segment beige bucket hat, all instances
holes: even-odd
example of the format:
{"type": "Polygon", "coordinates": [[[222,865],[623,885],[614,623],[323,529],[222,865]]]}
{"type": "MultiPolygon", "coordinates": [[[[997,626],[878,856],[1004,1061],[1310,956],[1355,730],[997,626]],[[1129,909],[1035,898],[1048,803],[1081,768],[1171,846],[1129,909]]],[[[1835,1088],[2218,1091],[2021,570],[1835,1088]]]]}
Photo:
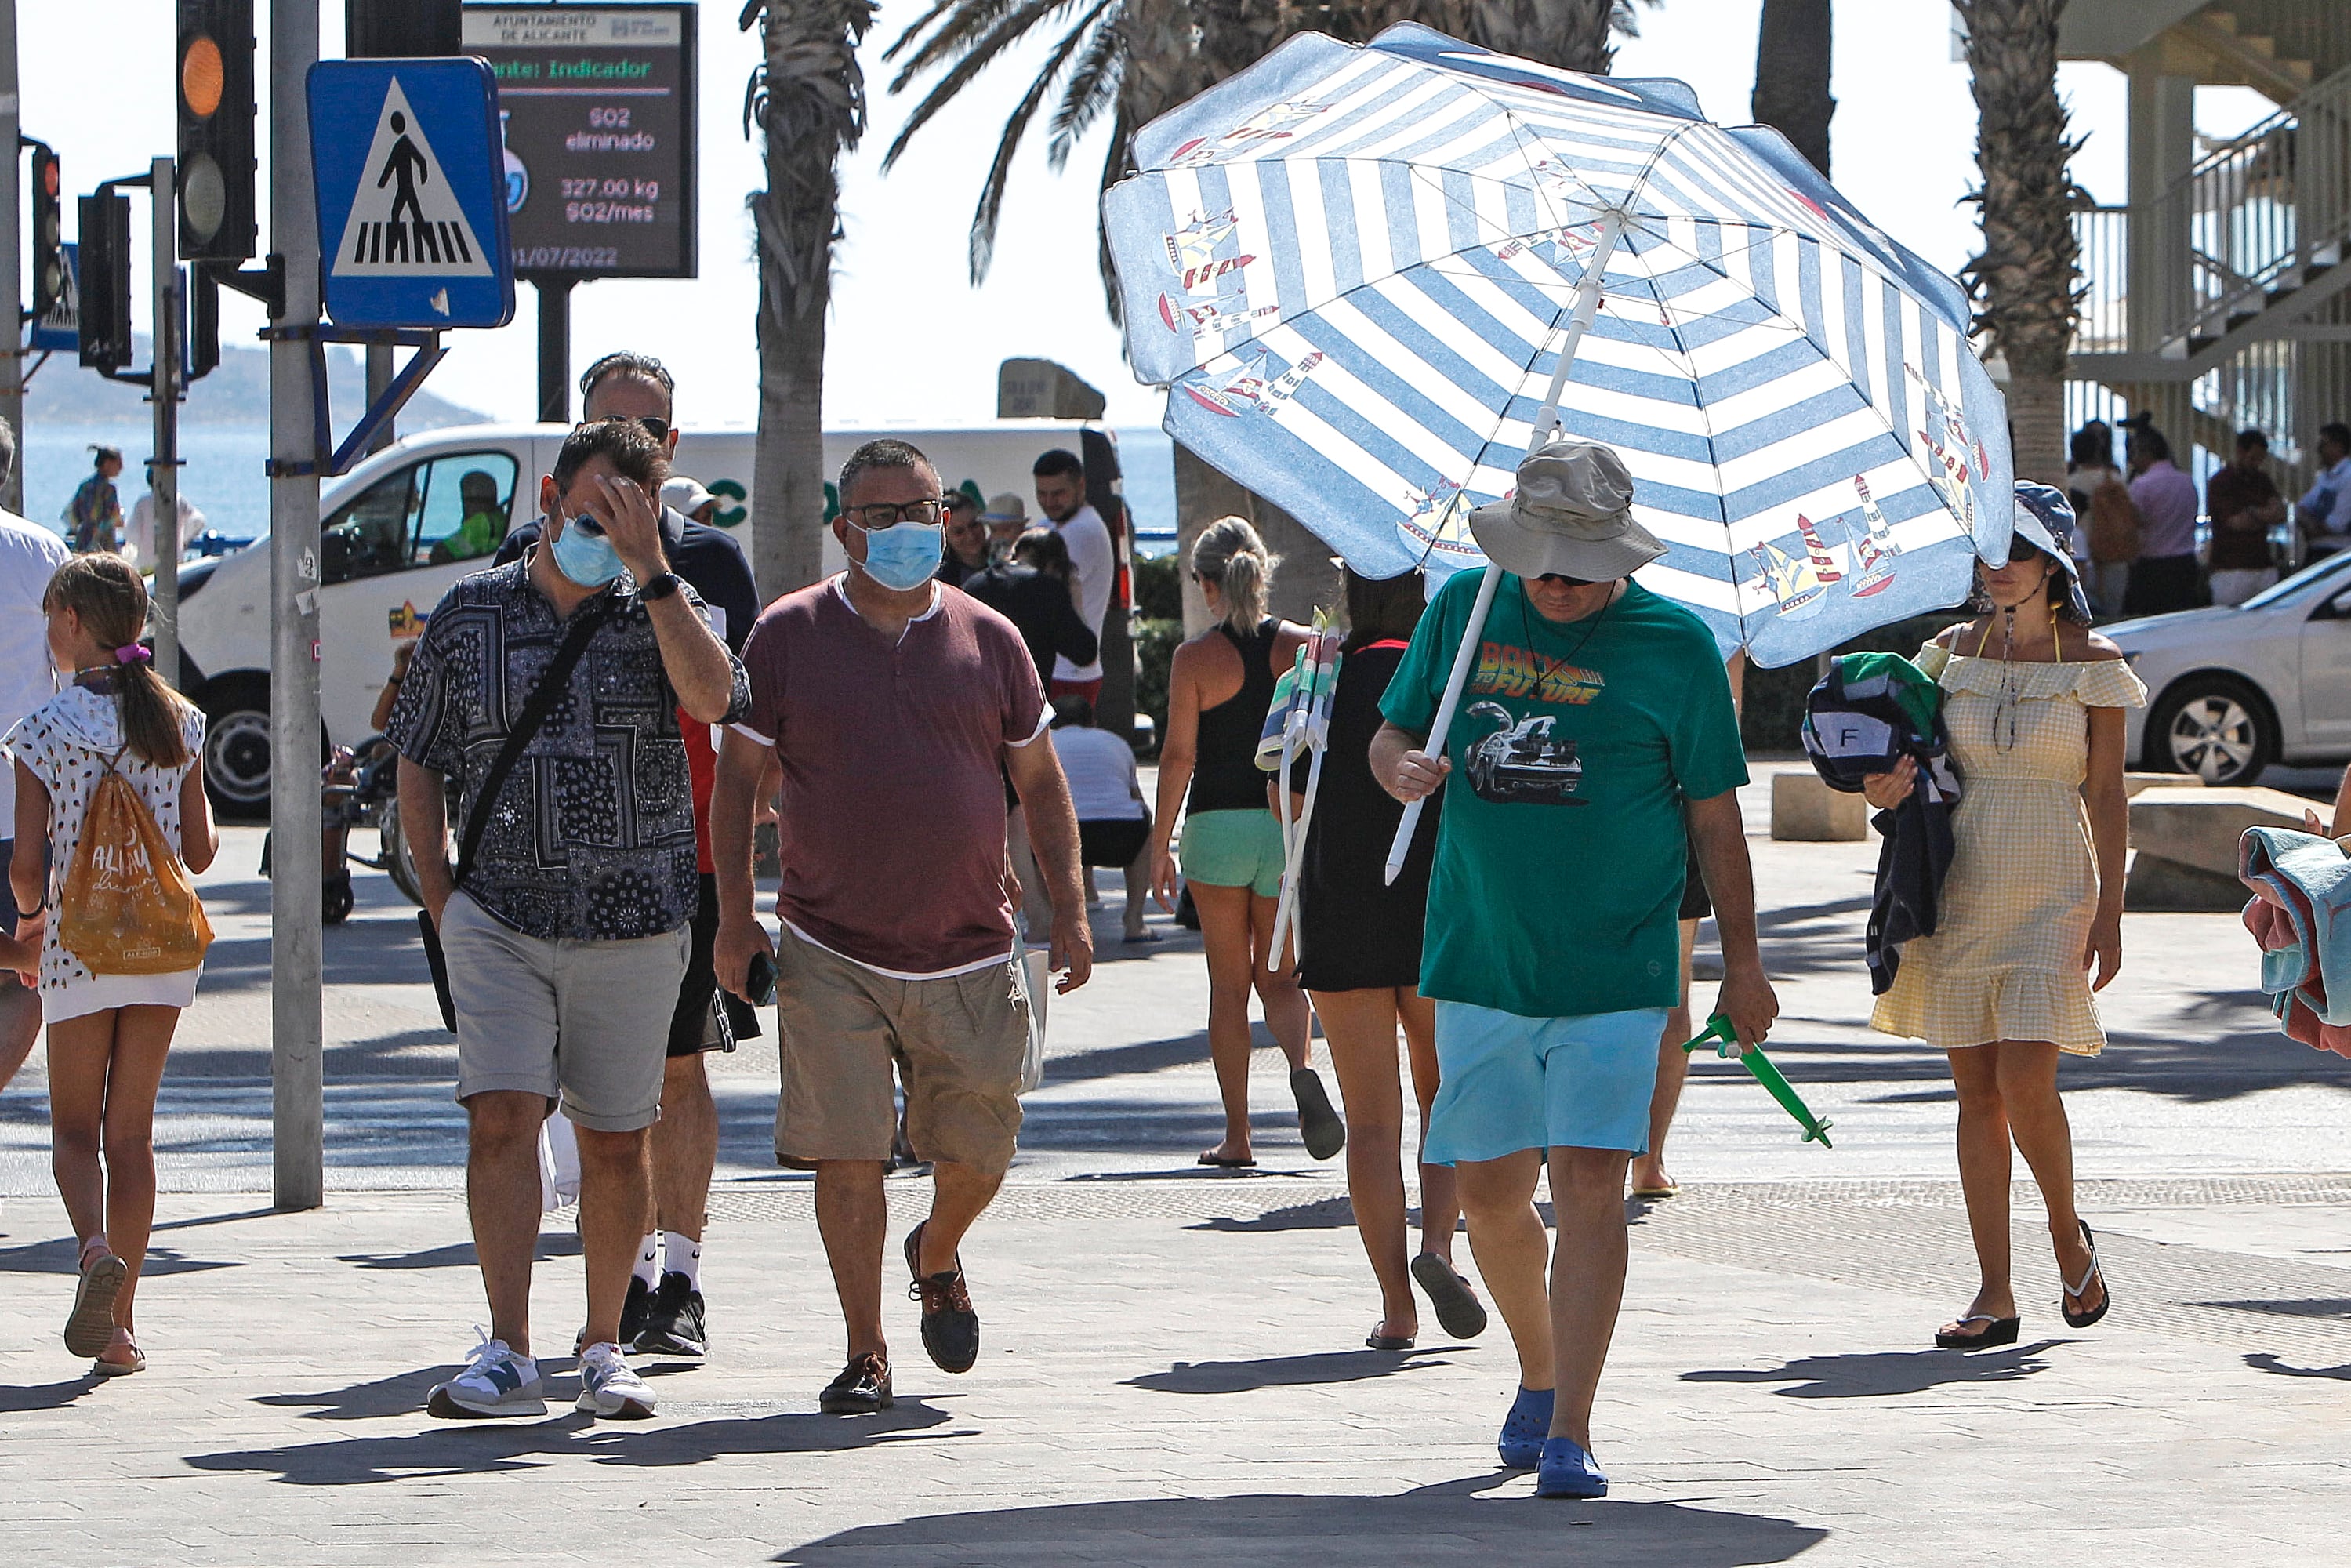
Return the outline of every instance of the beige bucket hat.
{"type": "Polygon", "coordinates": [[[1632,518],[1633,481],[1622,459],[1607,446],[1556,436],[1518,465],[1514,496],[1474,508],[1468,518],[1474,539],[1493,564],[1524,580],[1556,574],[1593,582],[1621,578],[1665,554],[1665,546],[1632,518]]]}

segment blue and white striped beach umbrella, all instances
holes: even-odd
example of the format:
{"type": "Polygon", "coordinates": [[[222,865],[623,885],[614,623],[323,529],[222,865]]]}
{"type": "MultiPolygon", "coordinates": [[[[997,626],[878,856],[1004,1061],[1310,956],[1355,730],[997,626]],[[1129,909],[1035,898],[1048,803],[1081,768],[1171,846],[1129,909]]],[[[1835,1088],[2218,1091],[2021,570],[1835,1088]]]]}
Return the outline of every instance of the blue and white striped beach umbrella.
{"type": "Polygon", "coordinates": [[[1638,579],[1705,617],[1725,651],[1743,645],[1761,664],[1787,664],[1885,622],[1956,603],[1967,594],[1977,549],[2003,559],[2012,501],[2004,403],[1966,344],[1969,306],[1960,287],[1873,227],[1773,131],[1709,124],[1683,83],[1583,76],[1489,52],[1407,23],[1359,47],[1307,34],[1145,128],[1135,140],[1140,172],[1107,193],[1104,223],[1124,302],[1128,351],[1139,379],[1168,387],[1167,431],[1218,469],[1290,512],[1369,576],[1479,563],[1467,510],[1510,492],[1563,354],[1571,362],[1556,414],[1566,434],[1614,446],[1635,478],[1637,519],[1669,548],[1638,579]],[[1579,346],[1570,327],[1595,256],[1601,287],[1579,346]]]}

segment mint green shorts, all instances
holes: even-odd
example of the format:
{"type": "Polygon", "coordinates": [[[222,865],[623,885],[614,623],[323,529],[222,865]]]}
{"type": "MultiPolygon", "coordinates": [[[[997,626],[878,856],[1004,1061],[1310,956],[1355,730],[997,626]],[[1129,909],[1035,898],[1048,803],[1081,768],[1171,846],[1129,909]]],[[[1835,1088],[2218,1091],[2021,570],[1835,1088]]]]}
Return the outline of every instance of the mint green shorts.
{"type": "Polygon", "coordinates": [[[1191,813],[1185,821],[1180,845],[1181,870],[1188,882],[1213,886],[1247,887],[1260,897],[1278,897],[1284,868],[1280,826],[1270,810],[1225,810],[1191,813]]]}

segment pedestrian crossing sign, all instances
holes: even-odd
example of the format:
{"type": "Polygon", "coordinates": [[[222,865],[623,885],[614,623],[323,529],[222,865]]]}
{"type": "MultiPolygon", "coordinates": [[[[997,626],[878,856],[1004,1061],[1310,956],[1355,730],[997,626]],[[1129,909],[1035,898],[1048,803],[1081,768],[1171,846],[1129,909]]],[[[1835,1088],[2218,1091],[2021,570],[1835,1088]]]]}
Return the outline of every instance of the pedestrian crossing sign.
{"type": "Polygon", "coordinates": [[[471,57],[320,61],[308,73],[308,99],[324,303],[334,322],[344,327],[499,327],[512,319],[515,300],[495,82],[486,64],[471,57]]]}

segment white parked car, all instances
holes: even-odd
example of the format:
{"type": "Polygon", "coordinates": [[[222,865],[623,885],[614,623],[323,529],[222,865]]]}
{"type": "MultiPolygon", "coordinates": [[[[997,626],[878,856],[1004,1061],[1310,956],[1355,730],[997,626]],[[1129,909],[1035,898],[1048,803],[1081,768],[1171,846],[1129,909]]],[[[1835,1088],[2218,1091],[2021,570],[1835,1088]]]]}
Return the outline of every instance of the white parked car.
{"type": "MultiPolygon", "coordinates": [[[[319,545],[320,699],[326,742],[351,746],[366,738],[374,702],[389,676],[394,644],[413,636],[455,580],[488,566],[487,557],[451,560],[451,542],[467,516],[491,504],[499,519],[497,535],[538,515],[539,477],[549,472],[569,427],[554,423],[444,428],[407,438],[364,460],[322,492],[319,545]]],[[[270,793],[270,555],[266,538],[230,554],[182,566],[180,580],[183,690],[208,714],[204,777],[215,801],[231,815],[266,813],[270,793]]],[[[934,459],[947,487],[971,486],[984,498],[1009,490],[1033,499],[1032,463],[1044,451],[1112,438],[1109,432],[1061,422],[1006,421],[967,429],[830,432],[824,436],[826,469],[833,473],[861,442],[885,434],[911,442],[934,459]]],[[[716,524],[735,533],[749,558],[753,432],[685,430],[682,435],[674,471],[695,477],[721,499],[716,524]]],[[[824,570],[841,570],[841,552],[827,531],[824,570]]]]}
{"type": "Polygon", "coordinates": [[[2120,647],[2149,690],[2149,706],[2128,714],[2128,756],[2148,770],[2197,773],[2210,785],[2249,785],[2273,762],[2316,766],[2351,761],[2351,550],[2326,557],[2236,607],[2219,606],[2118,622],[2099,629],[2120,647]]]}

